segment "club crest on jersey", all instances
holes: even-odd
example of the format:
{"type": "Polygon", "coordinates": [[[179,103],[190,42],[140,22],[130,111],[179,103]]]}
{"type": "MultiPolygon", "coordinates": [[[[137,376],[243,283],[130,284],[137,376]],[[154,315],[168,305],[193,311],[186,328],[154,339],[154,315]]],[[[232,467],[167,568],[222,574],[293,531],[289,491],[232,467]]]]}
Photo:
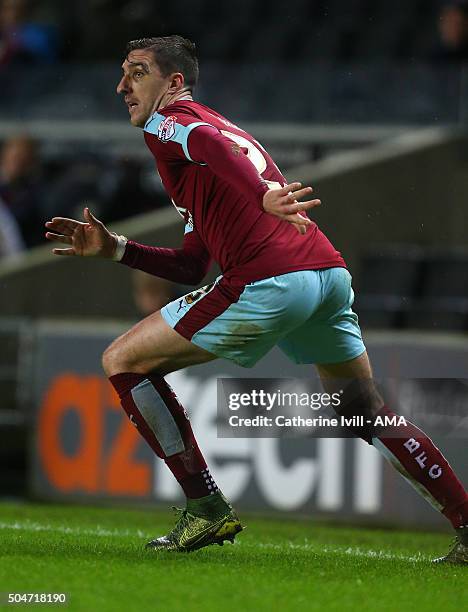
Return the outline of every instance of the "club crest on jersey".
{"type": "Polygon", "coordinates": [[[185,222],[184,234],[186,234],[193,231],[194,228],[193,219],[191,212],[187,210],[185,215],[184,216],[185,220],[186,224],[185,222]]]}
{"type": "Polygon", "coordinates": [[[163,142],[167,142],[171,140],[175,133],[176,120],[176,116],[167,116],[159,125],[157,131],[157,137],[163,142]]]}
{"type": "Polygon", "coordinates": [[[186,295],[183,299],[185,300],[186,304],[190,306],[203,296],[210,292],[214,287],[216,283],[214,282],[201,288],[191,293],[186,295]]]}

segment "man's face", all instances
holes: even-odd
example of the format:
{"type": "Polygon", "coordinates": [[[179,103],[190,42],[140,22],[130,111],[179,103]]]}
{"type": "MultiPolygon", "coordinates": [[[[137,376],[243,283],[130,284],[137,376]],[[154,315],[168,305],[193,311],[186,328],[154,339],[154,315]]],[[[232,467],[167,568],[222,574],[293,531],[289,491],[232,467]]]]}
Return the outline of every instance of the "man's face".
{"type": "Polygon", "coordinates": [[[146,49],[130,51],[122,66],[123,76],[117,87],[117,94],[123,94],[129,111],[131,124],[137,127],[144,127],[145,123],[157,108],[162,98],[169,88],[171,81],[170,77],[163,77],[154,59],[152,52],[146,49]]]}

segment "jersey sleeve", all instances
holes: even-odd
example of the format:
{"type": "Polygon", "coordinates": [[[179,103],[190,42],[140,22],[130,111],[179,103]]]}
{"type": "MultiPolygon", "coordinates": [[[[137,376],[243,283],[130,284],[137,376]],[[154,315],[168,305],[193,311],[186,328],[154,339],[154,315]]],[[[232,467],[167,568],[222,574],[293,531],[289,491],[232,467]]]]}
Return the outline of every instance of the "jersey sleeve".
{"type": "Polygon", "coordinates": [[[174,282],[190,285],[196,285],[200,283],[208,271],[211,263],[211,258],[204,244],[195,230],[185,233],[182,248],[174,249],[143,245],[130,240],[127,243],[121,263],[131,267],[174,282]]]}
{"type": "Polygon", "coordinates": [[[146,143],[156,158],[162,157],[168,160],[179,160],[208,166],[216,176],[225,181],[257,206],[263,210],[263,197],[269,188],[266,182],[261,176],[242,148],[220,132],[217,128],[206,122],[196,120],[196,117],[182,113],[166,116],[156,112],[144,127],[146,143]]]}
{"type": "Polygon", "coordinates": [[[191,133],[194,129],[200,126],[209,126],[209,124],[200,120],[196,117],[187,113],[187,111],[181,112],[173,111],[173,114],[163,114],[158,112],[154,113],[147,122],[144,128],[144,134],[146,143],[156,158],[163,158],[167,160],[182,160],[194,162],[188,150],[188,140],[191,133]]]}

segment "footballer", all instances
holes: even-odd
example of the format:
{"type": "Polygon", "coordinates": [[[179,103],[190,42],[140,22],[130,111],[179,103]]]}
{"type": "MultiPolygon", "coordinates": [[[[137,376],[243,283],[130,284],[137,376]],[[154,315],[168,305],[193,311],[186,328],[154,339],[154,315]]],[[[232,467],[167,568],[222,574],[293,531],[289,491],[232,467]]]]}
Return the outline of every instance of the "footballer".
{"type": "Polygon", "coordinates": [[[373,417],[356,420],[364,425],[349,428],[376,449],[454,526],[456,539],[449,553],[437,561],[461,564],[468,562],[468,495],[442,453],[423,432],[410,422],[403,425],[377,393],[357,317],[352,308],[354,294],[344,258],[304,212],[320,204],[319,199],[305,200],[313,190],[298,183],[288,183],[266,150],[250,135],[217,112],[192,99],[199,73],[194,43],[180,36],[136,39],[128,44],[117,91],[127,105],[131,124],[143,130],[145,142],[154,157],[163,186],[185,223],[183,247],[173,249],[142,245],[112,233],[86,208],[83,221],[57,217],[46,223],[48,239],[66,244],[52,251],[60,256],[91,256],[105,258],[181,284],[199,285],[214,260],[223,272],[214,283],[177,299],[144,319],[112,343],[103,354],[103,366],[127,414],[151,448],[166,463],[186,495],[186,505],[172,531],[146,544],[153,550],[189,551],[231,539],[243,529],[239,518],[215,482],[195,438],[186,411],[164,377],[171,372],[221,357],[250,368],[276,344],[296,364],[314,364],[327,392],[337,392],[335,380],[348,381],[347,396],[341,414],[373,417]],[[395,424],[382,427],[371,425],[376,416],[395,424]]]}

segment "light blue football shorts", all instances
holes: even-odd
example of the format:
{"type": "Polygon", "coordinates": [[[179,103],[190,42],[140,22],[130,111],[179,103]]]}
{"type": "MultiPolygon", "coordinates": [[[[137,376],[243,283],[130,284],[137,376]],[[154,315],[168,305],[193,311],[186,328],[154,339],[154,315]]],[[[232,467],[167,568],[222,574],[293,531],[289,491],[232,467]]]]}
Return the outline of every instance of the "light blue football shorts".
{"type": "Polygon", "coordinates": [[[247,284],[236,292],[221,275],[214,283],[175,300],[160,310],[165,321],[188,340],[219,357],[225,358],[245,367],[251,367],[276,344],[294,362],[300,364],[328,364],[344,362],[357,357],[365,351],[357,316],[352,309],[354,294],[351,284],[351,275],[345,268],[337,267],[321,270],[307,270],[288,273],[247,284]]]}

